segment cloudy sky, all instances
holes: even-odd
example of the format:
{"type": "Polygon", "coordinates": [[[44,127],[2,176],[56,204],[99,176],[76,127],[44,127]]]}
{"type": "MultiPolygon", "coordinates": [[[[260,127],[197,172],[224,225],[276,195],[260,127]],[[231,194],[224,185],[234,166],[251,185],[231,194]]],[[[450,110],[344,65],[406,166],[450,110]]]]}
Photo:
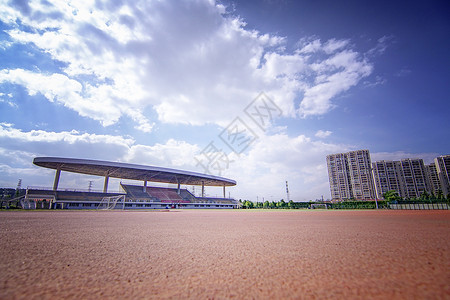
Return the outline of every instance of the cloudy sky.
{"type": "MultiPolygon", "coordinates": [[[[23,186],[52,186],[54,171],[33,166],[32,161],[35,156],[55,156],[116,161],[175,168],[213,174],[235,179],[239,185],[228,190],[232,197],[257,201],[286,199],[285,181],[289,182],[291,200],[300,201],[330,197],[326,165],[326,154],[369,148],[373,160],[418,157],[430,162],[436,156],[450,153],[449,115],[450,69],[450,9],[446,1],[247,1],[156,1],[150,0],[94,1],[0,0],[0,187],[15,187],[20,178],[23,186]]],[[[98,190],[102,188],[102,178],[62,173],[60,188],[88,188],[90,180],[98,190]]],[[[110,190],[118,190],[118,181],[110,184],[110,190]]],[[[220,194],[220,190],[208,189],[210,195],[220,194]]]]}

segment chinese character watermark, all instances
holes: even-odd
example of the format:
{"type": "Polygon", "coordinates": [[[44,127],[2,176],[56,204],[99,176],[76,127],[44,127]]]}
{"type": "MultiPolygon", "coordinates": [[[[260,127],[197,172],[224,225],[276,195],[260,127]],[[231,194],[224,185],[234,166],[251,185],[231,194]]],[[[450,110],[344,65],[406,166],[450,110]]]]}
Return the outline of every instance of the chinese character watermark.
{"type": "Polygon", "coordinates": [[[260,93],[244,110],[244,111],[253,121],[256,124],[262,129],[265,130],[269,124],[273,121],[274,117],[279,117],[282,113],[281,109],[264,93],[260,93]]]}
{"type": "Polygon", "coordinates": [[[231,161],[230,160],[227,154],[220,149],[215,146],[214,142],[210,142],[202,151],[199,157],[194,157],[198,164],[195,166],[201,166],[207,174],[212,174],[214,170],[217,174],[221,175],[222,171],[228,168],[231,161]]]}
{"type": "Polygon", "coordinates": [[[246,125],[244,121],[240,117],[236,117],[219,135],[219,137],[234,153],[240,154],[248,148],[258,137],[251,129],[250,127],[246,125]]]}
{"type": "MultiPolygon", "coordinates": [[[[221,141],[233,152],[238,155],[242,154],[246,150],[259,138],[255,132],[241,117],[237,116],[218,136],[221,141]]],[[[252,124],[256,124],[258,128],[265,131],[273,121],[275,117],[282,116],[282,111],[267,95],[262,92],[244,109],[244,113],[248,116],[252,124]]],[[[210,174],[216,173],[220,176],[224,170],[228,169],[231,162],[233,162],[225,152],[214,145],[213,140],[203,149],[199,156],[195,157],[198,166],[202,167],[205,173],[210,174]]]]}

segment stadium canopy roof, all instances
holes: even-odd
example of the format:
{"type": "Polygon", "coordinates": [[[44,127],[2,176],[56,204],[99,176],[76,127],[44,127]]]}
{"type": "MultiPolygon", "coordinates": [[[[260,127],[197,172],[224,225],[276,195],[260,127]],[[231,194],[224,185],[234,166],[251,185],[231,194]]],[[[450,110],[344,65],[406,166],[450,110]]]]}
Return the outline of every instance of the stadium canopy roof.
{"type": "Polygon", "coordinates": [[[151,166],[113,162],[94,160],[54,157],[35,157],[33,163],[38,166],[58,170],[83,174],[125,179],[154,182],[190,185],[219,186],[232,186],[236,185],[236,181],[229,179],[217,176],[187,171],[151,166]]]}

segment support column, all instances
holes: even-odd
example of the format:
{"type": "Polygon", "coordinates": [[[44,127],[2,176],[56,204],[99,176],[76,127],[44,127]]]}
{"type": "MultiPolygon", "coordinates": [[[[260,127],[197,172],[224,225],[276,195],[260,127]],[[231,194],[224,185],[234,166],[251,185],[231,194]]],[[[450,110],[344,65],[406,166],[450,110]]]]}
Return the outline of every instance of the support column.
{"type": "Polygon", "coordinates": [[[143,191],[146,192],[147,192],[147,180],[144,181],[143,191]]]}
{"type": "Polygon", "coordinates": [[[202,193],[201,194],[203,198],[204,196],[204,181],[202,181],[202,193]]]}
{"type": "Polygon", "coordinates": [[[58,187],[60,176],[61,171],[60,167],[58,167],[55,175],[54,183],[53,187],[53,191],[56,191],[58,187]]]}
{"type": "Polygon", "coordinates": [[[177,191],[178,195],[180,195],[180,182],[178,182],[177,191]]]}
{"type": "Polygon", "coordinates": [[[226,198],[226,188],[224,184],[223,189],[223,198],[226,198]]]}
{"type": "Polygon", "coordinates": [[[108,186],[109,176],[107,175],[106,174],[104,184],[103,193],[107,193],[108,186]]]}

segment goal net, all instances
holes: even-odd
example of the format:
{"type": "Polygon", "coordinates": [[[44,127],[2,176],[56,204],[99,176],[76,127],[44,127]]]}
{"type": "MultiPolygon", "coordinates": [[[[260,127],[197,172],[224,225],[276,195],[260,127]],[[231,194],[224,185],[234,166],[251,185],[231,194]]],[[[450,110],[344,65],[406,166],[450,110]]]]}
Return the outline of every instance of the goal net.
{"type": "Polygon", "coordinates": [[[327,209],[327,204],[323,203],[321,204],[311,204],[311,209],[327,209]]]}

